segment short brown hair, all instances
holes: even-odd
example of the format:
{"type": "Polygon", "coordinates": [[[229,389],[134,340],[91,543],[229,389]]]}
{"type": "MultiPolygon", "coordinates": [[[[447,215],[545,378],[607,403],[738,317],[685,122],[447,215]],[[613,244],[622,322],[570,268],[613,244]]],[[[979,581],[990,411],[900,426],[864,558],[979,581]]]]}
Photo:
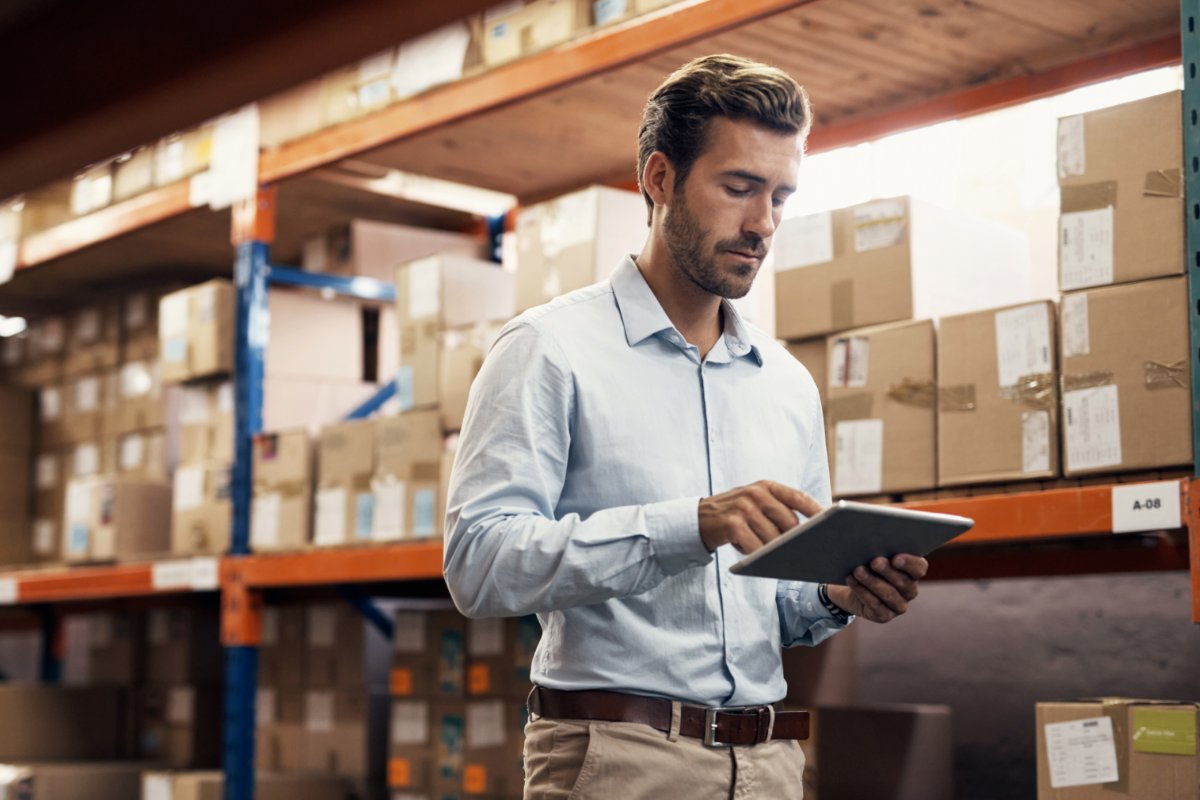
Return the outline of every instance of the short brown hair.
{"type": "Polygon", "coordinates": [[[806,92],[793,78],[780,69],[732,55],[721,54],[697,58],[678,69],[659,86],[646,102],[638,139],[638,182],[651,214],[653,202],[641,182],[645,164],[654,151],[662,152],[676,169],[676,188],[682,186],[694,163],[704,149],[710,120],[715,117],[750,121],[776,132],[807,136],[813,115],[806,92]]]}

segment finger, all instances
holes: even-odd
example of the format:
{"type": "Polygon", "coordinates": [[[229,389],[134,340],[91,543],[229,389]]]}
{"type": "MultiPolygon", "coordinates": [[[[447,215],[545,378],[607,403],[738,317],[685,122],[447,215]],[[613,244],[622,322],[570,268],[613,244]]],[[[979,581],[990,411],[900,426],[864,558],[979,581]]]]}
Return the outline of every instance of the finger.
{"type": "Polygon", "coordinates": [[[795,511],[779,500],[768,489],[761,489],[756,496],[761,511],[778,529],[782,534],[799,524],[795,511]]]}
{"type": "Polygon", "coordinates": [[[851,573],[846,580],[846,585],[853,591],[855,596],[865,609],[861,615],[874,622],[886,622],[895,618],[896,614],[882,603],[876,595],[851,573]]]}
{"type": "Polygon", "coordinates": [[[900,570],[904,571],[915,580],[919,580],[925,577],[928,573],[929,563],[925,558],[909,554],[900,554],[893,557],[891,561],[891,565],[900,570]]]}
{"type": "Polygon", "coordinates": [[[863,587],[873,594],[881,603],[896,614],[904,614],[907,610],[907,601],[893,585],[864,566],[855,568],[853,575],[863,587]]]}
{"type": "Polygon", "coordinates": [[[744,519],[754,534],[765,544],[779,537],[783,531],[758,508],[754,507],[745,512],[744,519]]]}
{"type": "Polygon", "coordinates": [[[762,540],[753,532],[748,524],[744,521],[735,523],[735,527],[730,539],[730,543],[740,552],[747,555],[757,550],[763,546],[762,540]]]}
{"type": "Polygon", "coordinates": [[[906,601],[914,600],[918,593],[917,581],[907,573],[894,568],[887,558],[879,557],[873,559],[870,565],[873,571],[893,586],[906,601]]]}
{"type": "Polygon", "coordinates": [[[771,481],[766,481],[765,486],[776,498],[791,508],[802,513],[807,517],[815,516],[823,510],[821,505],[809,495],[799,490],[771,481]]]}

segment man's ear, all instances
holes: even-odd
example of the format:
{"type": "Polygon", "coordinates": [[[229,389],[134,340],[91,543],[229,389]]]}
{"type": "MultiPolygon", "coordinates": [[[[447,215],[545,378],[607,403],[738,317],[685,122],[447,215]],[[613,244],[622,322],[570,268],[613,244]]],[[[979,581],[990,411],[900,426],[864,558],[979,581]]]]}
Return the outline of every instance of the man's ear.
{"type": "Polygon", "coordinates": [[[663,206],[670,205],[673,194],[675,175],[675,170],[669,159],[661,151],[655,151],[647,159],[642,172],[642,185],[656,206],[663,206]]]}

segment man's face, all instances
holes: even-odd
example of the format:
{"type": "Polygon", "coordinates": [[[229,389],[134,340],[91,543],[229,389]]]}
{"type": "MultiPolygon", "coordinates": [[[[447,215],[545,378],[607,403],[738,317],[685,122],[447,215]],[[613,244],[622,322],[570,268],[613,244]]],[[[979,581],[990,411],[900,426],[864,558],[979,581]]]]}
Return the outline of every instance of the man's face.
{"type": "Polygon", "coordinates": [[[682,275],[704,291],[727,298],[741,298],[749,291],[780,220],[784,201],[793,193],[803,148],[800,135],[777,133],[745,121],[716,118],[710,122],[706,149],[696,160],[683,186],[675,191],[665,211],[663,226],[666,245],[675,265],[682,275]]]}

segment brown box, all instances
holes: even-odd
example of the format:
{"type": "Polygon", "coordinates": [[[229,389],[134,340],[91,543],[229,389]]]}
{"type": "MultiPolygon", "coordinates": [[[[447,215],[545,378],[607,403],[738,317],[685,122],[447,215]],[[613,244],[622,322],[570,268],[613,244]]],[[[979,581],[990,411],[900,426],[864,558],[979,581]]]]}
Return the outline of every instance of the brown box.
{"type": "Polygon", "coordinates": [[[307,685],[305,667],[308,643],[307,634],[307,606],[295,604],[265,606],[262,611],[262,640],[259,657],[258,679],[260,686],[291,690],[297,690],[307,685]]]}
{"type": "Polygon", "coordinates": [[[448,330],[442,333],[437,375],[438,385],[438,404],[441,414],[441,425],[445,433],[460,431],[464,420],[470,387],[481,368],[485,357],[503,327],[501,323],[482,323],[469,328],[448,330]]]}
{"type": "Polygon", "coordinates": [[[399,610],[395,613],[394,622],[392,665],[389,682],[389,691],[393,697],[421,699],[461,699],[466,693],[466,619],[456,611],[399,610]]]}
{"type": "Polygon", "coordinates": [[[218,279],[162,296],[160,300],[158,321],[160,344],[161,379],[165,385],[199,378],[214,377],[232,372],[233,367],[233,347],[235,294],[232,282],[222,279],[218,279]]]}
{"type": "Polygon", "coordinates": [[[595,186],[521,209],[517,219],[517,262],[515,300],[517,312],[545,303],[562,294],[591,285],[607,278],[625,256],[640,253],[647,236],[647,207],[641,194],[600,186],[595,186]]]}
{"type": "Polygon", "coordinates": [[[465,738],[462,791],[468,795],[480,795],[516,797],[522,794],[524,784],[523,761],[523,729],[528,717],[522,703],[509,700],[468,700],[465,712],[465,738]]]}
{"type": "Polygon", "coordinates": [[[445,499],[441,494],[441,479],[443,444],[438,410],[410,412],[377,420],[376,468],[372,484],[374,497],[373,538],[377,540],[415,539],[441,537],[443,529],[445,499]]]}
{"type": "Polygon", "coordinates": [[[397,399],[402,410],[436,407],[438,401],[438,371],[441,336],[444,331],[485,322],[510,319],[514,312],[514,277],[494,263],[460,256],[439,255],[416,260],[400,266],[395,273],[396,289],[396,319],[399,335],[399,372],[397,378],[397,399]]]}
{"type": "Polygon", "coordinates": [[[66,427],[67,405],[67,385],[59,383],[41,386],[38,390],[38,438],[39,446],[45,448],[58,447],[70,443],[66,427]]]}
{"type": "Polygon", "coordinates": [[[586,0],[532,0],[525,5],[504,7],[495,13],[485,15],[480,47],[480,52],[484,65],[492,67],[533,54],[570,40],[591,24],[591,3],[586,0]]]}
{"type": "Polygon", "coordinates": [[[330,381],[301,378],[271,377],[263,381],[263,428],[269,430],[280,430],[305,427],[315,438],[321,430],[332,421],[342,419],[377,393],[380,387],[376,383],[362,381],[358,382],[330,381]]]}
{"type": "Polygon", "coordinates": [[[880,200],[785,221],[776,232],[772,246],[776,275],[776,335],[789,341],[860,327],[910,319],[922,319],[977,310],[988,306],[1023,302],[1032,299],[1028,241],[1024,234],[1005,227],[937,207],[912,198],[904,197],[880,200]]]}
{"type": "Polygon", "coordinates": [[[933,488],[937,482],[935,337],[933,322],[926,320],[857,329],[827,338],[828,380],[826,410],[826,431],[831,468],[832,490],[835,497],[916,491],[933,488]]]}
{"type": "Polygon", "coordinates": [[[1142,800],[1195,800],[1200,797],[1200,760],[1196,749],[1197,709],[1195,704],[1117,698],[1104,698],[1072,702],[1039,702],[1036,707],[1037,745],[1037,800],[1111,800],[1118,797],[1142,800]]]}
{"type": "Polygon", "coordinates": [[[112,685],[126,687],[139,685],[143,679],[143,668],[146,662],[145,617],[141,614],[129,612],[100,611],[86,614],[87,682],[91,685],[112,685]]]}
{"type": "Polygon", "coordinates": [[[467,737],[466,724],[466,706],[464,702],[442,701],[431,704],[431,731],[433,762],[432,786],[434,796],[450,795],[455,796],[463,792],[464,769],[466,764],[465,753],[467,737]]]}
{"type": "Polygon", "coordinates": [[[32,472],[29,455],[17,452],[0,452],[0,473],[5,477],[0,486],[0,564],[9,565],[25,564],[34,560],[31,533],[31,498],[32,472]]]}
{"type": "Polygon", "coordinates": [[[369,220],[354,220],[306,241],[300,261],[304,270],[348,276],[366,276],[389,282],[394,280],[396,267],[406,262],[439,254],[450,254],[468,257],[482,257],[483,249],[477,238],[457,233],[369,220]]]}
{"type": "Polygon", "coordinates": [[[171,488],[165,482],[108,475],[89,478],[73,478],[67,486],[65,499],[63,557],[69,562],[145,559],[167,553],[170,549],[170,518],[171,488]]]}
{"type": "Polygon", "coordinates": [[[76,375],[66,383],[65,404],[63,419],[64,442],[74,443],[99,439],[106,433],[104,426],[108,406],[107,393],[110,385],[103,372],[76,375]]]}
{"type": "Polygon", "coordinates": [[[260,434],[252,441],[254,488],[250,536],[252,548],[256,551],[282,550],[299,548],[310,542],[312,498],[312,444],[306,429],[260,434]]]}
{"type": "Polygon", "coordinates": [[[35,416],[35,396],[30,390],[9,386],[0,386],[0,420],[4,420],[4,425],[0,426],[0,453],[11,452],[27,454],[33,446],[33,436],[35,416]]]}
{"type": "Polygon", "coordinates": [[[938,434],[938,485],[942,486],[1057,477],[1059,468],[1058,441],[1058,395],[1055,309],[1050,300],[1035,303],[944,318],[939,322],[937,368],[939,387],[938,434]]]}
{"type": "Polygon", "coordinates": [[[388,709],[387,696],[375,695],[361,689],[345,690],[311,690],[305,693],[305,752],[306,768],[310,771],[353,778],[382,778],[386,772],[388,709]]]}
{"type": "Polygon", "coordinates": [[[129,432],[117,437],[113,446],[115,448],[116,468],[118,474],[166,481],[168,475],[165,433],[163,429],[129,432]]]}
{"type": "Polygon", "coordinates": [[[256,695],[256,727],[269,727],[275,725],[302,725],[304,720],[305,689],[265,686],[259,686],[256,695]]]}
{"type": "MultiPolygon", "coordinates": [[[[136,691],[139,698],[141,756],[175,768],[196,768],[217,767],[221,760],[221,725],[223,717],[223,694],[220,688],[186,685],[148,686],[136,691]]],[[[208,646],[217,649],[211,641],[208,646]]]]}
{"type": "Polygon", "coordinates": [[[255,759],[257,770],[265,770],[306,771],[308,769],[306,760],[307,754],[306,750],[307,732],[303,724],[272,724],[257,728],[255,735],[256,752],[255,759]]]}
{"type": "Polygon", "coordinates": [[[9,762],[85,759],[110,759],[124,756],[120,749],[121,733],[128,713],[127,694],[116,687],[56,687],[40,685],[0,684],[0,719],[5,721],[0,727],[0,761],[9,762]]]}
{"type": "Polygon", "coordinates": [[[80,309],[69,319],[68,343],[63,362],[64,371],[68,376],[97,372],[117,366],[119,358],[120,327],[119,308],[116,302],[80,309]]]}
{"type": "Polygon", "coordinates": [[[146,625],[147,655],[146,681],[150,684],[161,686],[189,685],[212,686],[221,683],[223,672],[223,655],[219,645],[219,616],[211,609],[170,607],[152,609],[148,614],[146,625]]]}
{"type": "Polygon", "coordinates": [[[336,299],[327,300],[309,290],[271,289],[268,300],[270,319],[270,341],[264,356],[264,376],[269,377],[284,377],[353,382],[364,380],[364,333],[362,309],[358,304],[336,299]]]}
{"type": "Polygon", "coordinates": [[[1064,474],[1070,476],[1191,464],[1192,457],[1187,279],[1180,277],[1141,282],[1072,293],[1063,296],[1061,336],[1064,474]]]}
{"type": "MultiPolygon", "coordinates": [[[[223,774],[218,771],[199,771],[195,772],[145,772],[142,776],[142,800],[223,800],[223,774]]],[[[254,778],[254,797],[258,800],[345,800],[348,786],[338,778],[310,775],[291,775],[258,771],[254,778]]]]}
{"type": "Polygon", "coordinates": [[[1060,190],[1059,259],[1059,286],[1064,291],[1184,273],[1184,218],[1182,165],[1182,93],[1175,91],[1059,120],[1058,137],[1058,170],[1060,190]]]}
{"type": "Polygon", "coordinates": [[[230,543],[232,519],[231,492],[231,465],[224,462],[207,462],[199,464],[182,464],[176,467],[173,484],[170,530],[170,551],[177,554],[220,554],[227,550],[230,543]]]}
{"type": "Polygon", "coordinates": [[[24,800],[77,800],[82,797],[91,800],[127,800],[138,797],[142,772],[150,764],[135,762],[82,762],[76,763],[0,764],[0,797],[24,800]]]}
{"type": "Polygon", "coordinates": [[[260,128],[259,133],[260,146],[266,149],[274,149],[286,143],[315,132],[322,127],[321,106],[322,81],[313,80],[259,101],[260,128]]]}
{"type": "Polygon", "coordinates": [[[41,562],[53,562],[59,559],[62,545],[61,522],[63,515],[68,466],[65,455],[58,451],[40,452],[34,462],[34,483],[35,487],[33,515],[32,559],[41,562]]]}
{"type": "Polygon", "coordinates": [[[108,375],[109,384],[106,394],[109,411],[109,417],[105,429],[107,433],[120,435],[131,432],[163,427],[165,423],[165,400],[159,376],[159,365],[157,360],[128,361],[108,375]]]}
{"type": "Polygon", "coordinates": [[[364,618],[358,610],[347,603],[313,604],[308,606],[306,624],[307,647],[304,658],[304,673],[308,687],[316,689],[346,689],[367,687],[379,693],[385,693],[388,680],[388,644],[380,631],[364,618]]]}
{"type": "Polygon", "coordinates": [[[30,564],[37,560],[34,554],[30,523],[25,515],[20,514],[0,519],[0,568],[30,564]]]}
{"type": "Polygon", "coordinates": [[[824,408],[828,397],[827,346],[825,337],[817,337],[809,339],[790,342],[786,344],[787,351],[805,366],[816,384],[821,402],[824,408]]]}
{"type": "Polygon", "coordinates": [[[322,428],[318,442],[315,514],[313,540],[316,545],[332,545],[369,540],[372,534],[374,499],[371,488],[371,480],[374,473],[377,424],[375,420],[368,419],[332,424],[322,428]]]}
{"type": "Polygon", "coordinates": [[[115,160],[113,170],[113,198],[116,203],[146,192],[154,187],[153,176],[155,156],[153,147],[139,147],[115,160]]]}
{"type": "Polygon", "coordinates": [[[207,169],[210,163],[215,125],[209,121],[193,128],[163,137],[155,145],[154,181],[156,186],[163,186],[191,176],[207,169]]]}
{"type": "Polygon", "coordinates": [[[160,299],[165,295],[185,287],[173,284],[171,286],[153,290],[145,290],[132,293],[123,298],[121,309],[121,362],[151,361],[157,363],[160,357],[158,320],[160,299]]]}
{"type": "Polygon", "coordinates": [[[169,419],[167,424],[178,423],[179,461],[184,464],[198,464],[211,461],[231,463],[233,459],[234,435],[234,415],[232,386],[228,381],[208,384],[182,387],[179,392],[179,413],[177,419],[169,419]]]}
{"type": "Polygon", "coordinates": [[[541,629],[536,617],[528,616],[517,618],[488,618],[467,620],[466,637],[467,664],[466,669],[466,693],[469,698],[498,697],[524,701],[532,688],[530,673],[534,653],[541,635],[541,629]]]}

